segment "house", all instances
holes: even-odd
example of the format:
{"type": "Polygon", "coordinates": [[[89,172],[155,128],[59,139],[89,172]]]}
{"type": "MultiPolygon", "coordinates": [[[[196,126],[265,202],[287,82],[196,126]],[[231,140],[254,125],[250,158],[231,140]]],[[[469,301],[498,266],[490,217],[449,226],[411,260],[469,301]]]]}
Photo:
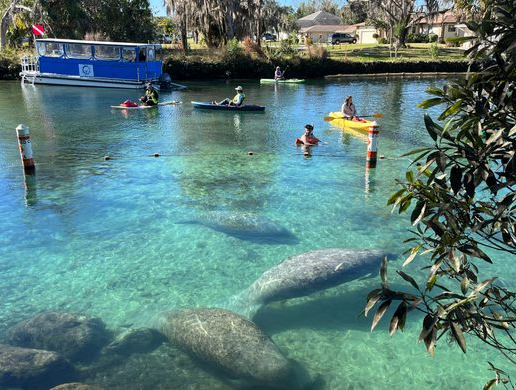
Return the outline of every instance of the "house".
{"type": "Polygon", "coordinates": [[[297,20],[296,23],[299,28],[300,34],[305,43],[309,40],[314,43],[327,43],[329,39],[331,39],[332,34],[336,32],[350,32],[343,29],[347,26],[343,26],[341,18],[325,11],[318,11],[297,20]]]}
{"type": "Polygon", "coordinates": [[[459,19],[452,11],[447,11],[443,13],[439,13],[433,17],[424,17],[417,22],[413,27],[412,33],[430,34],[434,34],[438,36],[440,41],[444,41],[447,38],[458,36],[457,31],[457,26],[459,19]]]}
{"type": "Polygon", "coordinates": [[[300,30],[301,29],[306,28],[317,25],[342,25],[342,21],[341,18],[325,11],[320,11],[313,13],[297,20],[296,23],[300,30]]]}
{"type": "Polygon", "coordinates": [[[326,43],[331,42],[331,38],[334,33],[347,33],[357,37],[357,43],[377,43],[377,39],[372,37],[377,33],[380,37],[382,33],[372,26],[366,25],[365,22],[352,25],[343,25],[341,19],[337,16],[324,11],[319,11],[297,20],[296,23],[299,29],[302,39],[305,43],[309,38],[312,43],[326,43]]]}

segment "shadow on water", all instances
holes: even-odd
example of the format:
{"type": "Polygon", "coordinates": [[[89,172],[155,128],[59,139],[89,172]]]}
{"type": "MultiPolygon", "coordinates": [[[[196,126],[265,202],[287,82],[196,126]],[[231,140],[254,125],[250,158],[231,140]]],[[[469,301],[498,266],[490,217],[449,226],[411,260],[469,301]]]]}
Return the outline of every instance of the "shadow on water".
{"type": "MultiPolygon", "coordinates": [[[[366,332],[370,332],[371,322],[377,307],[373,308],[367,318],[361,315],[365,305],[368,293],[377,286],[372,286],[346,291],[341,288],[335,288],[340,291],[332,293],[327,291],[319,293],[306,297],[282,301],[270,304],[262,308],[252,320],[268,334],[272,335],[286,331],[305,328],[315,330],[347,330],[352,329],[366,332]]],[[[394,302],[379,326],[381,328],[383,323],[388,324],[388,320],[397,306],[394,302]]],[[[404,290],[404,286],[390,286],[394,289],[404,290]]]]}

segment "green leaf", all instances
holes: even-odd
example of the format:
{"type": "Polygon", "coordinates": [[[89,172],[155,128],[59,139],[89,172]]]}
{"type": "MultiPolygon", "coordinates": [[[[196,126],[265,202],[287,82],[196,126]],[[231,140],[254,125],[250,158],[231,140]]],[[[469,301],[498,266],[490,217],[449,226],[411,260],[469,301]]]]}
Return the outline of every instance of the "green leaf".
{"type": "Polygon", "coordinates": [[[455,195],[456,194],[460,191],[460,190],[462,186],[462,181],[461,183],[462,175],[462,170],[460,166],[456,165],[451,168],[450,173],[450,181],[451,187],[455,195]]]}
{"type": "Polygon", "coordinates": [[[410,276],[404,272],[400,270],[397,270],[397,272],[404,280],[409,282],[413,287],[419,291],[420,290],[418,285],[414,279],[410,276]]]}
{"type": "Polygon", "coordinates": [[[416,107],[426,109],[440,104],[444,102],[443,101],[441,98],[432,98],[427,100],[426,100],[421,103],[416,107]]]}
{"type": "Polygon", "coordinates": [[[412,171],[407,171],[406,174],[406,178],[407,182],[412,183],[413,183],[414,179],[414,175],[412,171]]]}
{"type": "Polygon", "coordinates": [[[439,116],[439,120],[443,120],[448,117],[457,113],[460,109],[462,105],[462,99],[459,99],[459,100],[449,107],[439,116]]]}
{"type": "Polygon", "coordinates": [[[402,265],[402,267],[404,267],[413,261],[418,252],[421,248],[421,245],[419,245],[411,249],[411,252],[409,256],[404,262],[402,265]]]}
{"type": "Polygon", "coordinates": [[[382,282],[382,284],[386,289],[387,285],[387,268],[388,266],[387,257],[384,257],[383,261],[382,262],[380,270],[380,274],[382,282]]]}
{"type": "Polygon", "coordinates": [[[397,308],[391,319],[389,327],[389,336],[393,336],[397,329],[399,329],[403,331],[406,320],[406,318],[408,310],[407,304],[405,302],[401,302],[399,306],[397,308]]]}
{"type": "Polygon", "coordinates": [[[382,289],[378,289],[373,291],[368,295],[366,307],[364,309],[363,313],[366,318],[370,309],[378,302],[382,295],[382,289]]]}
{"type": "Polygon", "coordinates": [[[406,189],[404,188],[391,195],[392,196],[388,199],[387,204],[388,205],[390,205],[396,202],[399,197],[405,193],[406,189]]]}
{"type": "Polygon", "coordinates": [[[492,390],[493,388],[497,383],[498,382],[497,379],[491,379],[484,385],[483,390],[492,390]]]}
{"type": "Polygon", "coordinates": [[[463,352],[464,353],[466,353],[466,342],[462,331],[460,327],[457,323],[452,320],[451,322],[450,320],[450,326],[452,333],[453,336],[459,345],[463,352]]]}
{"type": "Polygon", "coordinates": [[[469,278],[466,276],[465,275],[461,282],[461,290],[463,294],[466,294],[468,290],[468,288],[470,284],[469,278]]]}
{"type": "Polygon", "coordinates": [[[418,202],[411,215],[411,219],[412,225],[413,226],[417,225],[425,215],[426,209],[427,204],[422,202],[418,202]]]}
{"type": "Polygon", "coordinates": [[[390,305],[392,301],[392,300],[389,299],[382,303],[375,314],[372,322],[371,329],[371,333],[377,325],[378,323],[385,313],[390,305]]]}

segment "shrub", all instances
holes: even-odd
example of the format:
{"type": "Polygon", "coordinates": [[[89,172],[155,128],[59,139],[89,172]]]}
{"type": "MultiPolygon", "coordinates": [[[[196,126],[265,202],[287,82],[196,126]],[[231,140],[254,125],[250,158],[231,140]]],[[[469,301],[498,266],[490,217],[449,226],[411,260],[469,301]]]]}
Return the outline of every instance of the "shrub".
{"type": "Polygon", "coordinates": [[[434,59],[438,57],[440,53],[440,49],[437,43],[438,42],[432,42],[429,48],[429,52],[432,58],[434,59]]]}
{"type": "Polygon", "coordinates": [[[388,44],[388,42],[387,38],[379,38],[378,41],[379,44],[388,44]]]}
{"type": "Polygon", "coordinates": [[[375,39],[377,39],[381,36],[379,34],[375,33],[374,33],[372,37],[375,39]]]}
{"type": "Polygon", "coordinates": [[[328,53],[325,47],[320,45],[311,45],[307,47],[307,54],[310,59],[322,60],[326,60],[328,57],[328,53]]]}
{"type": "Polygon", "coordinates": [[[253,40],[248,36],[246,37],[245,37],[242,43],[243,47],[243,49],[246,55],[252,58],[262,58],[265,56],[263,51],[261,47],[253,40]]]}
{"type": "Polygon", "coordinates": [[[241,47],[239,42],[236,38],[232,38],[234,39],[229,40],[225,48],[223,56],[227,60],[237,59],[238,58],[243,57],[244,52],[242,47],[241,47]]]}
{"type": "Polygon", "coordinates": [[[419,33],[408,33],[407,36],[406,42],[409,43],[425,43],[429,42],[429,37],[427,34],[419,33]]]}
{"type": "Polygon", "coordinates": [[[429,43],[436,42],[437,42],[438,38],[439,37],[435,34],[429,34],[428,37],[428,41],[429,43]]]}
{"type": "Polygon", "coordinates": [[[447,47],[460,47],[460,46],[464,40],[462,37],[450,37],[445,39],[445,43],[447,47]]]}

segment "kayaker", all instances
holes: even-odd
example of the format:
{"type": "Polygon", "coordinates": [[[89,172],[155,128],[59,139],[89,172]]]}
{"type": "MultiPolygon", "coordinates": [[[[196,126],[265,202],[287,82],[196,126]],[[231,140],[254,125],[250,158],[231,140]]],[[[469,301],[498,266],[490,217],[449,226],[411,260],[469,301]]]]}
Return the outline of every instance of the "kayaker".
{"type": "Polygon", "coordinates": [[[311,146],[316,145],[319,141],[319,139],[314,136],[313,133],[313,125],[308,124],[304,127],[305,131],[304,133],[300,138],[296,138],[295,143],[296,146],[299,145],[311,146]]]}
{"type": "Polygon", "coordinates": [[[344,115],[345,119],[356,120],[358,119],[356,115],[356,108],[353,102],[352,101],[352,96],[347,96],[341,108],[341,111],[344,115]]]}
{"type": "Polygon", "coordinates": [[[284,72],[282,72],[280,67],[278,66],[277,66],[275,71],[274,78],[276,80],[284,80],[284,72]]]}
{"type": "Polygon", "coordinates": [[[235,89],[237,93],[233,98],[234,99],[226,98],[219,102],[212,101],[212,104],[223,105],[237,106],[241,106],[243,103],[245,99],[245,94],[243,93],[243,89],[241,86],[237,86],[235,89]]]}
{"type": "Polygon", "coordinates": [[[152,83],[148,83],[147,82],[145,95],[140,97],[140,101],[145,105],[149,106],[153,106],[158,104],[159,95],[157,91],[153,86],[152,83]]]}

